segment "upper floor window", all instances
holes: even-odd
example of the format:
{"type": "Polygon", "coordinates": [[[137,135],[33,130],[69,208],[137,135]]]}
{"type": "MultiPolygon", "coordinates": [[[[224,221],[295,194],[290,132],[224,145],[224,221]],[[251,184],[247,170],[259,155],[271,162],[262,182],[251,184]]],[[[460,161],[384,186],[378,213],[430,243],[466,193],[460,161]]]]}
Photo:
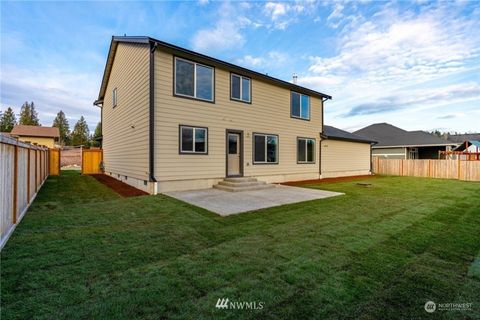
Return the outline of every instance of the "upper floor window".
{"type": "Polygon", "coordinates": [[[307,120],[310,120],[310,97],[306,95],[291,91],[291,117],[307,120]]]}
{"type": "Polygon", "coordinates": [[[315,139],[307,138],[298,138],[297,141],[297,162],[300,163],[314,163],[315,161],[315,139]]]}
{"type": "Polygon", "coordinates": [[[175,58],[175,64],[174,91],[175,95],[184,96],[209,101],[213,101],[214,93],[214,69],[211,67],[179,58],[175,58]]]}
{"type": "Polygon", "coordinates": [[[251,79],[247,77],[242,76],[235,74],[231,73],[231,99],[250,103],[251,101],[251,79]]]}
{"type": "Polygon", "coordinates": [[[117,105],[117,88],[114,88],[112,94],[112,99],[113,107],[116,107],[117,105]]]}
{"type": "Polygon", "coordinates": [[[253,151],[254,155],[253,156],[253,164],[278,164],[278,136],[269,134],[254,134],[253,137],[254,150],[253,151]]]}
{"type": "Polygon", "coordinates": [[[198,127],[185,126],[181,125],[180,128],[180,153],[201,154],[207,154],[208,150],[208,128],[198,127]]]}

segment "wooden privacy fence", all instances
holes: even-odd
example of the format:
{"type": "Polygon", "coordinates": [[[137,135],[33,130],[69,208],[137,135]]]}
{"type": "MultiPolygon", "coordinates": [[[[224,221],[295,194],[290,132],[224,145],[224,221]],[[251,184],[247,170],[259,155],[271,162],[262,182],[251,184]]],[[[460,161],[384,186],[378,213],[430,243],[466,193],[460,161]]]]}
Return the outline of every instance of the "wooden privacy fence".
{"type": "Polygon", "coordinates": [[[373,157],[373,161],[372,166],[374,173],[384,175],[412,176],[417,177],[442,178],[445,179],[455,179],[467,181],[480,181],[480,161],[448,160],[435,160],[393,159],[385,159],[377,157],[373,157]]]}
{"type": "Polygon", "coordinates": [[[60,149],[50,149],[49,152],[49,175],[56,175],[56,176],[60,175],[60,163],[61,153],[60,149]]]}
{"type": "Polygon", "coordinates": [[[61,151],[60,163],[61,167],[70,166],[76,166],[81,167],[82,161],[81,163],[82,155],[82,149],[79,147],[63,147],[61,151]]]}
{"type": "Polygon", "coordinates": [[[1,250],[16,226],[21,220],[37,193],[49,174],[49,162],[50,156],[48,148],[33,145],[17,141],[16,139],[0,135],[0,242],[0,248],[1,250]]]}
{"type": "Polygon", "coordinates": [[[99,174],[103,173],[101,166],[101,162],[103,161],[103,150],[101,149],[83,149],[82,154],[82,169],[81,173],[84,174],[99,174]]]}

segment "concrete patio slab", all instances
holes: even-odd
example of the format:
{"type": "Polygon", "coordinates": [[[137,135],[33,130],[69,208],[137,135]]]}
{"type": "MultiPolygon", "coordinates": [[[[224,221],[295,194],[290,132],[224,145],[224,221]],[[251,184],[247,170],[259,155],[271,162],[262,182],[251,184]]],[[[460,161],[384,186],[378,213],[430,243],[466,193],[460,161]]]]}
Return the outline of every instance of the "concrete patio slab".
{"type": "Polygon", "coordinates": [[[230,192],[212,188],[208,189],[186,191],[168,192],[164,194],[224,216],[255,210],[273,207],[288,204],[343,195],[342,193],[313,189],[278,185],[273,188],[258,190],[238,192],[230,192]]]}

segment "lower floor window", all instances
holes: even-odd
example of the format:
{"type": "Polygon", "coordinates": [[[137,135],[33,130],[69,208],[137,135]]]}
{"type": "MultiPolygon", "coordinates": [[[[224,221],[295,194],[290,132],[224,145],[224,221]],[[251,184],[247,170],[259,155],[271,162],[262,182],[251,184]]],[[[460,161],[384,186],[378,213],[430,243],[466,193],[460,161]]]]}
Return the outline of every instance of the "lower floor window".
{"type": "Polygon", "coordinates": [[[315,139],[307,138],[298,138],[297,141],[297,159],[298,163],[314,163],[315,161],[315,139]]]}
{"type": "Polygon", "coordinates": [[[420,158],[418,156],[418,148],[410,148],[409,151],[409,159],[416,159],[420,158]]]}
{"type": "Polygon", "coordinates": [[[208,128],[185,126],[180,126],[180,153],[193,153],[206,154],[208,149],[207,141],[208,141],[208,128]]]}
{"type": "Polygon", "coordinates": [[[270,163],[274,164],[278,163],[278,135],[262,134],[254,134],[253,137],[254,150],[253,163],[270,163]]]}

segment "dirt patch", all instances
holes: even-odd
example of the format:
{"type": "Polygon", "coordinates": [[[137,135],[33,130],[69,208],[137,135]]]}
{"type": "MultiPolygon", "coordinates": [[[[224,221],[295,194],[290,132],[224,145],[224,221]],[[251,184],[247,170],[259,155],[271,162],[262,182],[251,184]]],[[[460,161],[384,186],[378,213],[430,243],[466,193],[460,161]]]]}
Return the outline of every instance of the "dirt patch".
{"type": "Polygon", "coordinates": [[[140,190],[136,188],[107,175],[101,174],[92,174],[91,176],[101,183],[105,185],[119,194],[124,197],[134,197],[139,196],[148,195],[148,193],[144,191],[140,190]]]}
{"type": "Polygon", "coordinates": [[[362,176],[357,176],[341,177],[331,178],[317,179],[311,180],[295,181],[282,183],[283,185],[294,186],[300,186],[310,184],[332,183],[333,182],[345,182],[359,180],[370,179],[376,177],[373,175],[360,175],[362,176]]]}

